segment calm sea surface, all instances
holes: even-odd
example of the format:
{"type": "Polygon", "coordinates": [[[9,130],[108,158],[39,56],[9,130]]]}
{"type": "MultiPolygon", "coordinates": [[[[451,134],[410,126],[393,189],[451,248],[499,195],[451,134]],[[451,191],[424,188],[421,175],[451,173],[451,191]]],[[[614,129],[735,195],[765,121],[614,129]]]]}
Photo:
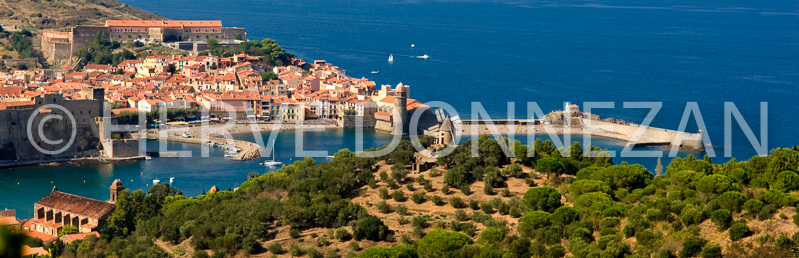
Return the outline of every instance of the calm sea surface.
{"type": "MultiPolygon", "coordinates": [[[[768,148],[787,147],[799,144],[796,100],[799,95],[799,2],[792,1],[556,1],[251,1],[176,0],[172,1],[123,0],[123,2],[175,20],[222,20],[223,25],[247,28],[250,39],[272,38],[291,52],[306,60],[323,59],[342,67],[350,76],[371,78],[381,85],[403,83],[411,86],[410,96],[421,101],[444,101],[455,107],[463,118],[472,117],[472,102],[480,102],[492,118],[509,117],[507,102],[516,102],[515,118],[527,117],[526,102],[536,102],[546,112],[560,108],[564,102],[609,101],[615,103],[615,109],[595,110],[596,114],[640,123],[649,111],[645,109],[623,109],[623,101],[663,101],[663,106],[651,125],[672,129],[678,129],[687,102],[697,102],[717,155],[724,154],[724,103],[733,101],[760,140],[760,102],[768,102],[768,148]],[[396,59],[392,65],[385,61],[391,53],[396,59]],[[431,56],[427,60],[414,58],[425,54],[431,56]]],[[[194,196],[213,185],[235,187],[251,172],[267,172],[257,164],[264,161],[230,162],[223,160],[221,149],[210,158],[156,159],[126,164],[52,168],[36,167],[0,170],[0,207],[17,208],[21,217],[30,216],[32,203],[47,194],[55,183],[63,191],[106,200],[108,185],[119,177],[128,188],[146,188],[153,178],[176,177],[175,186],[194,196]]],[[[330,129],[326,132],[305,133],[306,147],[332,151],[346,147],[354,149],[354,132],[330,129]]],[[[731,132],[733,157],[747,159],[757,153],[734,121],[731,132]]],[[[294,147],[293,132],[282,134],[277,143],[283,161],[288,163],[294,147]]],[[[366,147],[384,145],[391,136],[377,133],[368,134],[366,147]]],[[[621,150],[623,142],[594,139],[594,144],[613,150],[621,150]]],[[[655,158],[616,158],[616,162],[627,161],[654,167],[655,158]]],[[[170,144],[170,148],[200,151],[199,146],[170,144]]],[[[686,131],[697,131],[695,119],[691,116],[686,131]]],[[[716,157],[715,162],[727,161],[727,157],[716,157]]],[[[253,135],[239,135],[244,140],[253,135]]]]}

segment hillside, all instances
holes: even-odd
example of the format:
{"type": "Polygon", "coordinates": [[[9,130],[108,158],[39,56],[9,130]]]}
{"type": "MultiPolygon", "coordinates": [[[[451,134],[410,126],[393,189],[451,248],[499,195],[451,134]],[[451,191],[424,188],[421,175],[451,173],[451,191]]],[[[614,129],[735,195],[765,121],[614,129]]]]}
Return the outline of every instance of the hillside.
{"type": "MultiPolygon", "coordinates": [[[[124,190],[99,239],[92,237],[65,245],[59,242],[44,245],[57,257],[166,257],[249,257],[287,256],[332,257],[723,257],[791,257],[799,241],[799,217],[795,210],[799,193],[799,148],[774,150],[766,157],[756,156],[747,161],[713,164],[710,158],[676,158],[666,167],[659,168],[656,176],[641,165],[615,164],[608,157],[585,157],[578,143],[562,153],[550,142],[537,142],[532,146],[515,144],[513,153],[524,153],[531,147],[537,157],[513,159],[502,152],[496,140],[481,136],[478,157],[470,157],[469,140],[449,155],[439,158],[435,168],[416,174],[408,170],[414,154],[410,142],[404,141],[387,156],[376,158],[361,158],[346,150],[339,151],[330,162],[318,163],[309,158],[264,175],[253,173],[238,189],[212,192],[195,197],[187,197],[167,184],[154,185],[148,192],[124,190]]],[[[30,241],[29,245],[40,246],[42,241],[30,241]]]]}
{"type": "Polygon", "coordinates": [[[75,25],[83,25],[103,23],[109,19],[165,19],[162,17],[119,2],[115,0],[88,0],[84,1],[78,0],[0,0],[0,23],[11,25],[21,25],[27,27],[39,29],[65,29],[75,25]]]}

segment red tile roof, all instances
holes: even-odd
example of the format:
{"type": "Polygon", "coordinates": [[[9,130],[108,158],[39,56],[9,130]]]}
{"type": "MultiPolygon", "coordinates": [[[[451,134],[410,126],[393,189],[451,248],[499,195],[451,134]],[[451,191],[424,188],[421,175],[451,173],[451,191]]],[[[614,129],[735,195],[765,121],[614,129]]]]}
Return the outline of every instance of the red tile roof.
{"type": "Polygon", "coordinates": [[[111,27],[177,27],[222,27],[221,21],[181,21],[159,20],[106,20],[106,26],[111,27]]]}

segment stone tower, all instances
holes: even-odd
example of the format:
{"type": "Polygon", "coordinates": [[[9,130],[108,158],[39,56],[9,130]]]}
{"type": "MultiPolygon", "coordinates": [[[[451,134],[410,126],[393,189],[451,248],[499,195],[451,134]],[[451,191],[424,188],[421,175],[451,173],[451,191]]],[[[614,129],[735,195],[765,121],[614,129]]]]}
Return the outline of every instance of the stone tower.
{"type": "Polygon", "coordinates": [[[110,198],[109,202],[112,203],[116,203],[119,193],[125,189],[123,185],[122,184],[120,179],[117,179],[111,184],[110,189],[110,198]]]}
{"type": "Polygon", "coordinates": [[[441,144],[448,145],[452,144],[454,134],[453,133],[453,125],[451,120],[449,116],[447,116],[442,123],[440,128],[439,131],[439,141],[437,141],[441,144]]]}
{"type": "Polygon", "coordinates": [[[407,108],[407,101],[408,93],[403,84],[399,83],[394,91],[394,102],[393,106],[394,114],[393,113],[394,124],[393,133],[396,134],[403,135],[407,134],[408,130],[407,108]]]}

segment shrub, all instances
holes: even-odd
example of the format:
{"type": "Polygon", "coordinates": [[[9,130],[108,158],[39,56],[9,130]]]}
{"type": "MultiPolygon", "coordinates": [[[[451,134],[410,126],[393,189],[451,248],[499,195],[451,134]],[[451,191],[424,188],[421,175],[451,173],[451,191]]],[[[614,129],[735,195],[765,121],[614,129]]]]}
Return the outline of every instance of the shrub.
{"type": "Polygon", "coordinates": [[[389,199],[390,197],[388,190],[384,187],[379,189],[379,197],[383,199],[389,199]]]}
{"type": "Polygon", "coordinates": [[[424,175],[419,175],[419,176],[415,178],[415,182],[419,184],[424,184],[426,181],[424,177],[424,175]]]}
{"type": "Polygon", "coordinates": [[[429,182],[425,182],[424,185],[424,187],[425,191],[430,192],[432,192],[434,190],[432,185],[433,184],[429,182]]]}
{"type": "Polygon", "coordinates": [[[469,203],[469,207],[474,210],[476,210],[480,209],[480,205],[478,201],[476,200],[470,200],[469,203]]]}
{"type": "Polygon", "coordinates": [[[296,239],[300,237],[300,231],[298,229],[294,228],[293,228],[291,229],[290,229],[289,233],[291,237],[296,239]]]}
{"type": "Polygon", "coordinates": [[[279,243],[273,243],[268,247],[268,251],[273,254],[278,255],[278,254],[282,254],[284,251],[281,244],[279,243]]]}
{"type": "Polygon", "coordinates": [[[450,205],[455,208],[464,208],[465,206],[465,205],[461,198],[457,197],[451,197],[449,201],[450,205]]]}
{"type": "Polygon", "coordinates": [[[755,199],[750,199],[743,203],[742,208],[752,214],[756,214],[761,210],[763,206],[763,202],[759,200],[755,199]]]}
{"type": "Polygon", "coordinates": [[[387,226],[378,218],[374,216],[367,216],[355,222],[355,225],[353,231],[353,235],[356,240],[366,239],[376,241],[384,240],[388,236],[389,230],[387,226]]]}
{"type": "Polygon", "coordinates": [[[403,202],[406,200],[404,192],[401,190],[396,190],[392,193],[392,197],[395,201],[399,202],[403,202]]]}
{"type": "Polygon", "coordinates": [[[291,245],[289,249],[289,254],[293,256],[302,256],[304,253],[302,249],[298,246],[295,245],[291,245]]]}
{"type": "Polygon", "coordinates": [[[506,168],[502,171],[505,176],[512,177],[517,177],[517,178],[521,177],[523,172],[522,168],[519,164],[513,163],[505,167],[506,168]]]}
{"type": "Polygon", "coordinates": [[[492,195],[494,194],[493,187],[489,184],[485,184],[484,187],[484,194],[488,195],[492,195]]]}
{"type": "Polygon", "coordinates": [[[349,231],[345,228],[341,227],[343,228],[338,228],[334,233],[333,237],[341,241],[348,241],[352,236],[349,231]]]}
{"type": "Polygon", "coordinates": [[[783,234],[776,239],[776,246],[780,248],[786,249],[790,249],[792,245],[792,241],[787,235],[783,234]]]}
{"type": "Polygon", "coordinates": [[[471,190],[470,185],[466,184],[464,184],[459,187],[460,190],[463,194],[468,196],[469,195],[472,193],[471,190]]]}
{"type": "Polygon", "coordinates": [[[315,248],[311,247],[306,250],[306,254],[307,254],[309,258],[321,258],[323,257],[321,253],[315,248]]]}
{"type": "Polygon", "coordinates": [[[423,192],[416,192],[418,193],[414,193],[411,197],[411,200],[415,203],[419,204],[424,202],[425,200],[425,193],[423,192]]]}
{"type": "Polygon", "coordinates": [[[395,211],[399,214],[402,215],[406,215],[408,214],[406,205],[399,204],[395,207],[395,211]]]}
{"type": "Polygon", "coordinates": [[[407,190],[412,191],[410,192],[414,191],[413,182],[411,182],[405,185],[407,190]]]}
{"type": "Polygon", "coordinates": [[[700,253],[707,241],[701,238],[694,236],[687,238],[683,243],[683,248],[680,252],[680,256],[683,257],[692,257],[700,253]]]}
{"type": "Polygon", "coordinates": [[[719,228],[721,230],[726,229],[732,222],[732,215],[730,211],[722,209],[721,209],[714,211],[711,216],[711,221],[716,224],[719,228]]]}
{"type": "Polygon", "coordinates": [[[485,213],[488,214],[490,214],[494,212],[492,205],[488,203],[484,203],[480,205],[481,210],[485,213]]]}
{"type": "Polygon", "coordinates": [[[508,188],[503,188],[501,194],[504,197],[510,197],[511,195],[511,194],[508,188]]]}
{"type": "Polygon", "coordinates": [[[389,205],[386,201],[382,201],[376,204],[376,206],[377,210],[382,213],[390,213],[391,211],[391,205],[389,205]]]}
{"type": "Polygon", "coordinates": [[[713,243],[708,245],[702,250],[701,258],[721,258],[722,256],[722,252],[721,248],[717,243],[713,243]]]}
{"type": "Polygon", "coordinates": [[[469,218],[465,211],[459,209],[455,211],[455,215],[454,216],[456,220],[461,221],[465,221],[469,220],[469,218]]]}
{"type": "Polygon", "coordinates": [[[389,188],[394,189],[398,188],[398,185],[396,181],[392,179],[388,179],[386,182],[389,188]]]}
{"type": "Polygon", "coordinates": [[[430,199],[435,205],[440,206],[444,204],[444,202],[441,197],[437,196],[438,195],[433,195],[430,199]]]}
{"type": "Polygon", "coordinates": [[[443,185],[441,189],[441,192],[446,195],[449,194],[449,186],[447,185],[443,185]]]}

